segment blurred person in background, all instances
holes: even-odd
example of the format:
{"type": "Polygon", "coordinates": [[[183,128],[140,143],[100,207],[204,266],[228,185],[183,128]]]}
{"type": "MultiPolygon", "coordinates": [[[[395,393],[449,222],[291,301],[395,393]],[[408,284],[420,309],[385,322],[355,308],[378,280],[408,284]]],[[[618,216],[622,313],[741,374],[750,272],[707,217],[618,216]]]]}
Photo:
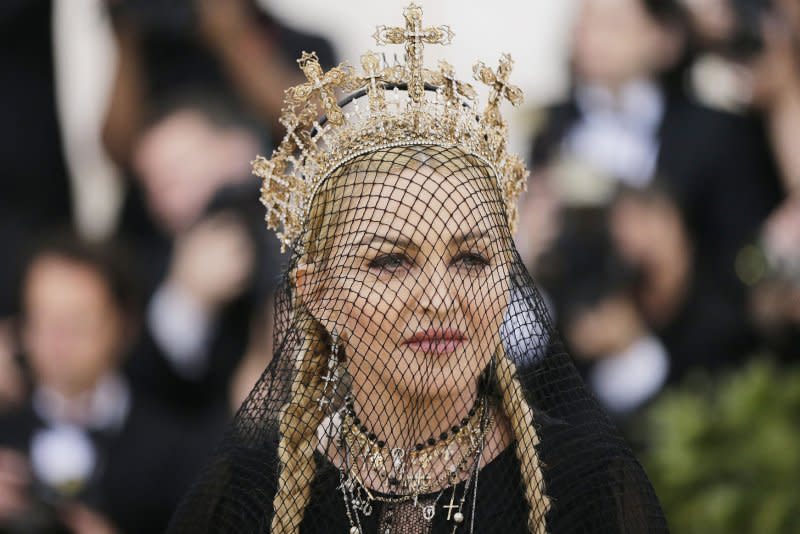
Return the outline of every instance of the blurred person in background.
{"type": "Polygon", "coordinates": [[[270,129],[277,129],[284,89],[302,81],[302,74],[293,63],[303,50],[317,50],[323,67],[330,68],[334,62],[333,51],[329,43],[319,37],[299,32],[284,26],[263,9],[255,0],[190,0],[178,2],[163,2],[156,0],[107,0],[118,44],[118,62],[103,133],[104,144],[112,158],[124,169],[128,166],[135,141],[153,104],[163,101],[176,93],[199,91],[220,93],[235,101],[270,129]]]}
{"type": "Polygon", "coordinates": [[[51,0],[4,0],[0,5],[0,71],[3,75],[0,91],[0,238],[5,257],[0,264],[0,407],[20,397],[19,381],[12,378],[14,366],[10,355],[15,352],[11,331],[11,319],[16,313],[14,298],[14,282],[21,267],[19,260],[30,239],[52,227],[71,225],[73,218],[73,206],[57,112],[54,69],[53,8],[51,0]]]}
{"type": "Polygon", "coordinates": [[[789,191],[797,191],[800,185],[800,4],[793,0],[682,0],[688,9],[696,38],[694,63],[691,70],[691,86],[701,100],[710,106],[729,110],[744,117],[760,130],[775,156],[785,188],[789,191]]]}
{"type": "Polygon", "coordinates": [[[535,137],[532,156],[534,165],[543,166],[568,161],[577,166],[587,167],[604,175],[592,179],[616,181],[639,187],[650,181],[658,165],[662,123],[672,112],[667,108],[679,102],[672,102],[674,84],[674,72],[682,61],[686,47],[686,31],[682,11],[677,2],[666,0],[583,0],[573,29],[571,60],[572,85],[567,99],[546,110],[546,117],[542,131],[535,137]]]}
{"type": "Polygon", "coordinates": [[[589,386],[606,409],[623,425],[660,391],[667,381],[671,364],[667,349],[654,333],[640,310],[637,291],[640,276],[637,268],[619,253],[609,233],[608,214],[604,208],[580,208],[563,213],[564,227],[557,240],[541,258],[540,278],[554,300],[558,313],[558,321],[566,342],[589,386]]]}
{"type": "Polygon", "coordinates": [[[248,163],[254,153],[265,145],[259,125],[248,119],[236,106],[220,95],[212,93],[185,93],[153,105],[154,109],[134,143],[131,162],[131,184],[127,191],[117,231],[120,237],[133,244],[141,261],[146,293],[150,295],[169,270],[169,254],[175,237],[187,232],[200,218],[218,191],[229,185],[254,183],[248,163]]]}
{"type": "Polygon", "coordinates": [[[119,236],[132,244],[146,274],[147,302],[143,333],[126,368],[135,388],[184,414],[203,418],[227,415],[232,383],[239,365],[253,356],[263,366],[269,357],[269,338],[262,333],[271,316],[271,294],[279,264],[276,244],[264,227],[261,207],[258,201],[258,180],[251,176],[248,162],[261,148],[257,129],[218,100],[190,97],[169,102],[136,141],[131,164],[139,187],[129,192],[141,194],[142,211],[125,213],[119,236]]]}
{"type": "MultiPolygon", "coordinates": [[[[534,141],[532,160],[539,175],[550,175],[554,189],[570,192],[580,188],[599,189],[596,184],[573,183],[606,181],[642,188],[657,176],[672,189],[685,215],[704,268],[729,284],[728,290],[740,293],[733,267],[735,254],[783,197],[774,161],[765,143],[738,117],[706,108],[694,101],[684,90],[683,77],[689,34],[683,9],[677,0],[586,0],[582,5],[573,39],[573,87],[567,100],[548,109],[544,127],[534,141]]],[[[595,201],[606,204],[613,195],[608,193],[595,201]]],[[[562,201],[570,202],[569,196],[562,195],[562,201]]]]}
{"type": "Polygon", "coordinates": [[[700,278],[695,266],[696,258],[695,248],[679,206],[667,189],[655,183],[644,189],[627,188],[620,191],[611,205],[609,216],[609,227],[614,245],[626,262],[637,270],[638,276],[635,292],[637,305],[645,321],[663,342],[670,356],[670,382],[676,383],[693,367],[715,369],[738,364],[751,355],[757,344],[755,333],[747,321],[746,310],[732,307],[725,295],[706,279],[700,278]]]}
{"type": "Polygon", "coordinates": [[[33,389],[21,409],[0,416],[0,529],[4,532],[149,533],[163,530],[173,507],[211,444],[200,434],[188,435],[184,427],[132,389],[120,369],[136,333],[136,307],[123,256],[103,245],[88,244],[67,235],[52,238],[39,246],[29,262],[20,287],[21,299],[20,336],[23,356],[33,389]]]}
{"type": "Polygon", "coordinates": [[[107,0],[118,47],[118,60],[102,135],[107,152],[129,178],[118,235],[135,243],[139,258],[146,262],[148,302],[144,333],[128,367],[135,386],[181,412],[206,417],[209,413],[236,407],[270,357],[271,289],[277,269],[277,254],[264,229],[262,212],[246,208],[244,213],[235,213],[241,206],[258,205],[258,184],[251,180],[248,162],[279,129],[278,121],[285,88],[303,80],[295,61],[304,49],[316,49],[325,68],[334,66],[334,51],[325,39],[285,27],[254,0],[191,0],[184,2],[162,2],[151,0],[107,0]],[[240,192],[230,209],[212,216],[205,214],[217,192],[227,186],[240,192]]]}
{"type": "MultiPolygon", "coordinates": [[[[724,357],[726,345],[734,348],[728,357],[733,361],[752,347],[735,344],[748,329],[747,290],[735,272],[736,255],[783,196],[776,164],[763,135],[746,119],[702,106],[685,89],[684,81],[690,41],[690,30],[684,10],[678,0],[585,0],[581,5],[573,40],[572,64],[573,84],[567,100],[548,109],[543,127],[534,140],[532,189],[549,191],[557,206],[610,206],[620,185],[633,189],[645,189],[656,179],[668,189],[676,204],[690,252],[690,294],[701,290],[704,302],[714,301],[713,309],[724,310],[724,321],[702,313],[692,327],[702,338],[722,337],[712,354],[692,352],[703,344],[665,341],[676,362],[713,362],[724,357]]],[[[647,318],[660,333],[683,313],[673,316],[661,309],[666,318],[647,318]]],[[[674,259],[660,253],[664,271],[679,267],[674,259]]],[[[539,228],[521,228],[519,241],[526,241],[539,228]]],[[[523,202],[522,222],[537,220],[523,202]]],[[[652,247],[657,247],[663,237],[654,233],[652,247]]],[[[672,371],[681,373],[682,364],[676,363],[672,371]]],[[[533,208],[544,201],[528,200],[533,208]]],[[[675,279],[685,275],[679,272],[669,275],[675,279]]],[[[528,262],[535,274],[535,262],[528,262]]],[[[558,229],[547,232],[558,236],[558,229]]]]}

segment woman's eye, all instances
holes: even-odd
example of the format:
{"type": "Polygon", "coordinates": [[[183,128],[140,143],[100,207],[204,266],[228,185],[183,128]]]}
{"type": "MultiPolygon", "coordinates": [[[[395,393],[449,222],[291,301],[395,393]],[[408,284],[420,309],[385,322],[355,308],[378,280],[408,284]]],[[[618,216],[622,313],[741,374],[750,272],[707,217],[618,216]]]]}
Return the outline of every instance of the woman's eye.
{"type": "Polygon", "coordinates": [[[370,261],[369,266],[371,268],[394,270],[401,268],[408,264],[408,259],[402,254],[392,253],[394,254],[387,254],[379,256],[370,261]]]}
{"type": "Polygon", "coordinates": [[[452,263],[458,263],[464,266],[472,268],[488,266],[490,261],[482,255],[478,253],[469,252],[465,252],[457,255],[454,259],[452,263]]]}

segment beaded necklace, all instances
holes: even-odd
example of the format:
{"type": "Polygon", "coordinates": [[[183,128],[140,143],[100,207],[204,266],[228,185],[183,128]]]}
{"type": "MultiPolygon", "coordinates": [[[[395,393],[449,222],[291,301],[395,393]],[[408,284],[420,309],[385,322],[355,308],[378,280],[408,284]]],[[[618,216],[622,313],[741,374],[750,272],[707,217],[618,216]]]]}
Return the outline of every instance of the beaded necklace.
{"type": "Polygon", "coordinates": [[[453,486],[447,518],[454,522],[454,531],[464,520],[462,508],[488,433],[494,421],[484,396],[480,395],[467,415],[447,432],[442,432],[437,439],[433,437],[408,449],[390,448],[364,425],[356,413],[352,397],[346,397],[342,413],[343,421],[340,434],[340,446],[345,450],[346,468],[340,470],[340,484],[351,525],[350,534],[361,533],[359,514],[371,516],[373,502],[385,503],[390,514],[395,505],[411,502],[422,509],[423,519],[432,521],[440,498],[448,486],[453,486]],[[389,488],[388,494],[378,494],[364,480],[366,474],[380,486],[389,488]],[[437,488],[441,488],[432,503],[422,505],[419,501],[420,495],[433,493],[437,488]],[[465,475],[467,484],[461,499],[455,499],[456,485],[465,475]],[[436,475],[430,472],[439,467],[442,472],[436,475]],[[455,507],[453,500],[460,501],[455,507]],[[452,514],[454,507],[458,512],[452,514]]]}

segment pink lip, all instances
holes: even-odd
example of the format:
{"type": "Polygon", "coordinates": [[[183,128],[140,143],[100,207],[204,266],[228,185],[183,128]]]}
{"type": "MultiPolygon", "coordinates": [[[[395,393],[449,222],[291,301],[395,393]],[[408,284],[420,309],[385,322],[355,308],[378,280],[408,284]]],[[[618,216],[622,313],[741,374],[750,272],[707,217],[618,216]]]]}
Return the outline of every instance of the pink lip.
{"type": "Polygon", "coordinates": [[[439,329],[432,328],[418,332],[403,342],[414,350],[419,350],[427,353],[446,354],[455,352],[467,339],[462,333],[457,330],[449,329],[439,329]]]}

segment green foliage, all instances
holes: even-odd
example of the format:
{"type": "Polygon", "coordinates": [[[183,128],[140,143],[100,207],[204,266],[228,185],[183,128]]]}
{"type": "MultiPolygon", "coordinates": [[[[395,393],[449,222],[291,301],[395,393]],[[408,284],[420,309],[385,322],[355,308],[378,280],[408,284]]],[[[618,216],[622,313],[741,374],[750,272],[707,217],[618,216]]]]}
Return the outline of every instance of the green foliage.
{"type": "Polygon", "coordinates": [[[645,413],[647,449],[642,458],[664,508],[672,531],[681,534],[751,533],[755,534],[800,533],[800,368],[781,368],[760,359],[736,374],[714,381],[705,376],[694,376],[680,388],[666,393],[645,413]]]}

